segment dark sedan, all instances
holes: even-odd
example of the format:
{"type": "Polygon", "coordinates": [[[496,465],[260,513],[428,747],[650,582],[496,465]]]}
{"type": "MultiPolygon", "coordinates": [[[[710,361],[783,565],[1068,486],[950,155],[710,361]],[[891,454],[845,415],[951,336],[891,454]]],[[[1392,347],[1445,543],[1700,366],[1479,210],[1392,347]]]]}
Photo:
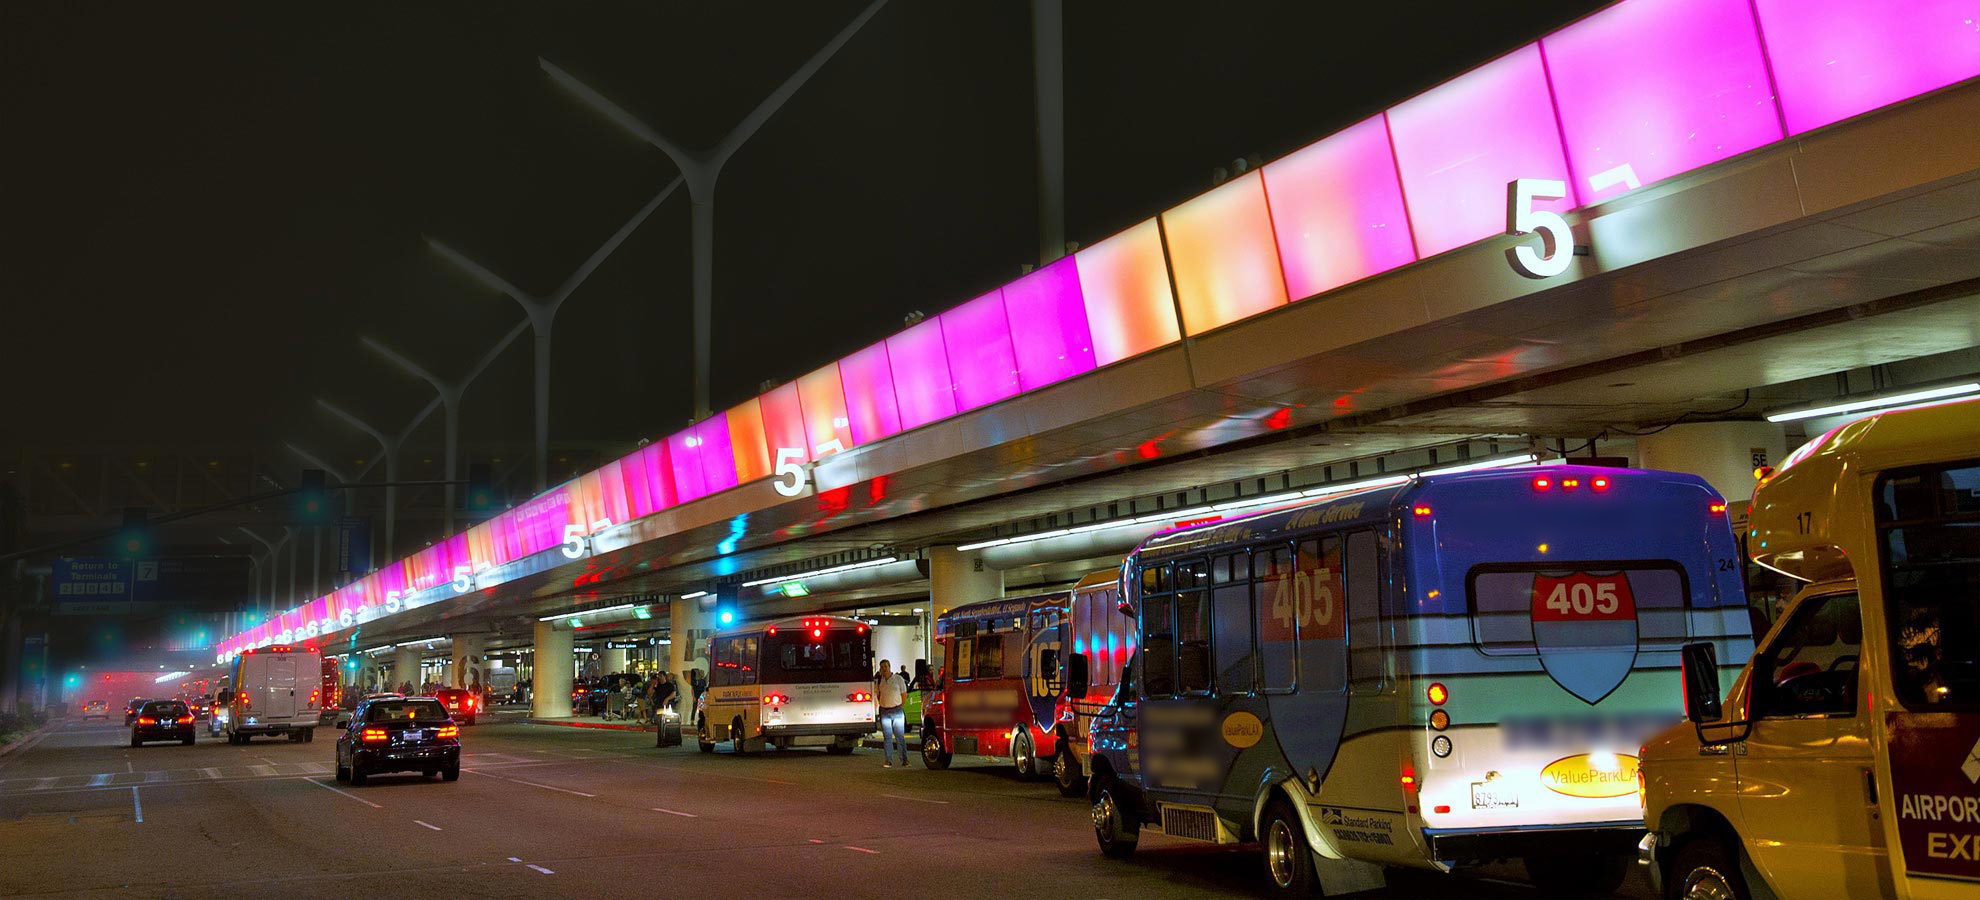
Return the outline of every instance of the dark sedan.
{"type": "Polygon", "coordinates": [[[429,777],[439,773],[447,782],[459,779],[460,752],[459,729],[438,700],[424,697],[407,698],[393,697],[363,700],[336,744],[336,777],[355,786],[363,786],[370,775],[387,772],[417,771],[429,777]]]}
{"type": "Polygon", "coordinates": [[[185,703],[175,700],[154,700],[145,702],[138,708],[131,727],[130,745],[135,748],[146,742],[175,740],[185,745],[195,744],[195,721],[191,711],[185,703]]]}

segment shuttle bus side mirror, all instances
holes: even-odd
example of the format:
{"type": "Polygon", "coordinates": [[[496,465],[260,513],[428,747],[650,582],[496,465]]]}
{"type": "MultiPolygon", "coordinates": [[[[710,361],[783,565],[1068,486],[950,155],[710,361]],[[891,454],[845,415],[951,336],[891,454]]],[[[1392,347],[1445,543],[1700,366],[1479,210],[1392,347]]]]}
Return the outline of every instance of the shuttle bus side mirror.
{"type": "Polygon", "coordinates": [[[1073,653],[1068,658],[1067,694],[1075,698],[1085,697],[1090,686],[1090,663],[1088,655],[1083,653],[1073,653]]]}
{"type": "Polygon", "coordinates": [[[1684,707],[1688,719],[1694,723],[1714,722],[1723,716],[1723,711],[1715,648],[1711,643],[1701,642],[1684,645],[1681,652],[1684,707]]]}
{"type": "Polygon", "coordinates": [[[1117,610],[1128,618],[1132,619],[1136,618],[1136,611],[1133,602],[1124,596],[1117,604],[1117,610]]]}

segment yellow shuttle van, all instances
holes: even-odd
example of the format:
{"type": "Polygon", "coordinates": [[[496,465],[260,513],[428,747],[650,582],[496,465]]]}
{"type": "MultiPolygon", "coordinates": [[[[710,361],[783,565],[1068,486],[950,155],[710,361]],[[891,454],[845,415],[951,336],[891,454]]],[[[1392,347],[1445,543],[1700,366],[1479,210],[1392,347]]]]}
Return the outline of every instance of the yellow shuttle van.
{"type": "Polygon", "coordinates": [[[1895,898],[1925,900],[1980,898],[1980,400],[1875,415],[1845,424],[1796,450],[1757,488],[1746,549],[1755,562],[1807,582],[1723,697],[1711,645],[1686,646],[1682,679],[1689,722],[1665,732],[1643,747],[1640,769],[1647,829],[1641,856],[1667,896],[1689,898],[1895,898]]]}

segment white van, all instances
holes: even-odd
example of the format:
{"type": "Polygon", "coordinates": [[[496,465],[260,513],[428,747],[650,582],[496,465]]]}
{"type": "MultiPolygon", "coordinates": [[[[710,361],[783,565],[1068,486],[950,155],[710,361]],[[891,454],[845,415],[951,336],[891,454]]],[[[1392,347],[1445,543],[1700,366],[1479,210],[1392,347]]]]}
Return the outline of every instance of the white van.
{"type": "Polygon", "coordinates": [[[312,742],[314,727],[319,723],[322,705],[321,652],[313,648],[287,645],[274,645],[247,650],[234,660],[231,697],[225,729],[229,743],[242,744],[255,735],[286,735],[291,741],[312,742]]]}

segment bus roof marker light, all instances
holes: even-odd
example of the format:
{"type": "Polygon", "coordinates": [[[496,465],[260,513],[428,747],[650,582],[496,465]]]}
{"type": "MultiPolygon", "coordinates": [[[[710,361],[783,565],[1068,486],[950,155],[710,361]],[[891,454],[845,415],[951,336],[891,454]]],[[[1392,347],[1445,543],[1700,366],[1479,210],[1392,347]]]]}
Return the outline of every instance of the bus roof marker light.
{"type": "Polygon", "coordinates": [[[1727,512],[1727,504],[1722,501],[1710,503],[1709,508],[1709,513],[1715,516],[1724,516],[1727,512]]]}
{"type": "Polygon", "coordinates": [[[1532,485],[1535,491],[1544,492],[1551,490],[1552,484],[1551,479],[1544,477],[1537,477],[1532,480],[1532,485]]]}
{"type": "Polygon", "coordinates": [[[1610,479],[1598,476],[1592,479],[1590,485],[1592,491],[1599,492],[1604,492],[1608,490],[1611,485],[1610,479]]]}
{"type": "Polygon", "coordinates": [[[1413,507],[1412,512],[1416,518],[1426,518],[1432,516],[1432,508],[1425,505],[1418,505],[1413,507]]]}

